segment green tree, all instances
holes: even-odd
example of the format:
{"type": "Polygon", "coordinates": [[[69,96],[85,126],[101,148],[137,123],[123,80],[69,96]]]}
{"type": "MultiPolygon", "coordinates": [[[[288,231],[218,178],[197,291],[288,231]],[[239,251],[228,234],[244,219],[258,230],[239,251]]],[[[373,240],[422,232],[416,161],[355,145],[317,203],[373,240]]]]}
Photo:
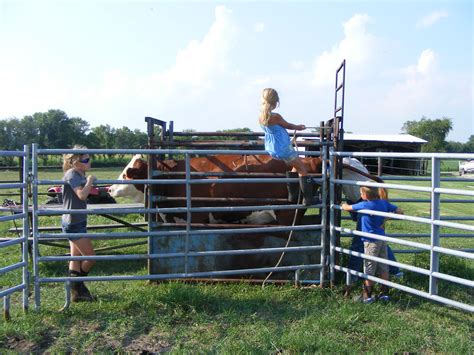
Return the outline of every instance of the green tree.
{"type": "Polygon", "coordinates": [[[474,135],[470,135],[470,136],[467,142],[465,143],[464,148],[464,152],[467,153],[474,153],[474,135]]]}
{"type": "MultiPolygon", "coordinates": [[[[92,128],[91,132],[88,137],[90,142],[95,142],[97,145],[94,147],[104,149],[115,149],[115,139],[116,129],[107,124],[108,125],[102,125],[92,128]]],[[[109,154],[104,154],[103,157],[109,157],[109,154]]]]}
{"type": "Polygon", "coordinates": [[[402,128],[403,131],[414,136],[427,140],[429,142],[421,148],[423,152],[441,152],[446,151],[447,144],[445,140],[448,134],[453,127],[451,118],[431,119],[423,117],[418,121],[406,121],[402,128]]]}

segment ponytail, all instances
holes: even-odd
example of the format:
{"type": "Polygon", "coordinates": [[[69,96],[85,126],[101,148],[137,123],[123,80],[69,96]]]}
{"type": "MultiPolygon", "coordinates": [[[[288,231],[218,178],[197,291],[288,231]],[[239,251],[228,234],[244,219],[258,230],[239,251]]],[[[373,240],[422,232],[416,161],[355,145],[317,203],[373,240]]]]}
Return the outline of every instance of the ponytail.
{"type": "Polygon", "coordinates": [[[275,89],[269,88],[265,88],[262,93],[261,110],[261,117],[263,125],[268,125],[269,120],[271,116],[272,110],[276,108],[279,103],[279,98],[278,94],[275,89]]]}

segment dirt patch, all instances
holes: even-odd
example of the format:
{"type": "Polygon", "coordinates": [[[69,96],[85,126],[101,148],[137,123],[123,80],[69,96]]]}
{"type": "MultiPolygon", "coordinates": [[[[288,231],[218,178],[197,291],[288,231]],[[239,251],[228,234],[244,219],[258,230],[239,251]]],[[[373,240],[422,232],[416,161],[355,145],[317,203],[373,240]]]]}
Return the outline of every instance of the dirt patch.
{"type": "Polygon", "coordinates": [[[6,349],[13,350],[19,353],[41,353],[47,350],[51,345],[55,338],[50,334],[45,334],[42,339],[38,342],[34,342],[29,340],[23,339],[17,336],[10,337],[4,345],[6,349]]]}
{"type": "Polygon", "coordinates": [[[142,335],[130,341],[128,345],[124,346],[123,350],[126,352],[138,353],[143,354],[149,354],[167,352],[171,350],[172,346],[169,342],[165,340],[160,338],[159,335],[142,335]]]}

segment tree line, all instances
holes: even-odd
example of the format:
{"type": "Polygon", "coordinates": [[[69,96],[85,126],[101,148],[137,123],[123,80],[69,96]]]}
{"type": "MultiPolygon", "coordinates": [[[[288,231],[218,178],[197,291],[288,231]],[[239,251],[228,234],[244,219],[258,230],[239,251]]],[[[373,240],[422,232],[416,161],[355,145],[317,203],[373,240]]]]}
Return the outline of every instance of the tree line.
{"type": "MultiPolygon", "coordinates": [[[[138,129],[131,130],[127,127],[115,128],[108,125],[102,125],[91,128],[87,121],[78,117],[69,117],[64,111],[51,109],[47,112],[40,112],[20,118],[13,118],[0,120],[0,150],[22,150],[25,144],[37,143],[40,148],[47,149],[53,149],[70,148],[76,144],[84,145],[90,148],[105,149],[138,149],[146,146],[148,138],[146,133],[138,129]]],[[[434,119],[423,117],[419,120],[406,121],[402,128],[402,131],[429,141],[421,148],[425,152],[453,152],[458,153],[463,152],[470,153],[474,152],[474,135],[471,135],[466,143],[451,141],[446,141],[446,137],[453,127],[452,119],[446,117],[434,119]]],[[[219,131],[222,132],[251,132],[250,128],[238,128],[238,129],[219,131]]],[[[233,139],[230,137],[221,137],[221,139],[233,139]]],[[[179,140],[180,136],[175,138],[179,140]]]]}
{"type": "Polygon", "coordinates": [[[403,131],[419,138],[425,139],[428,143],[422,146],[422,152],[437,152],[460,153],[474,153],[474,135],[471,134],[466,143],[464,143],[453,141],[446,141],[446,137],[453,127],[452,119],[446,117],[435,119],[431,119],[423,116],[419,121],[414,120],[405,122],[402,128],[403,131]]]}

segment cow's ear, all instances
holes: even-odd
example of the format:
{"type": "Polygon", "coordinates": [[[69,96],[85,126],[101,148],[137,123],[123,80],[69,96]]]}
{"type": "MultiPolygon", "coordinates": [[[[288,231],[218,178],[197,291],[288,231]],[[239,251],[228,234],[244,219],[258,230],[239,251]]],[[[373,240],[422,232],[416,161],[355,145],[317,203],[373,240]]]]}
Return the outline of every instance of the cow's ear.
{"type": "Polygon", "coordinates": [[[144,165],[146,164],[144,160],[140,159],[137,159],[133,164],[133,168],[138,169],[139,169],[144,165]]]}

